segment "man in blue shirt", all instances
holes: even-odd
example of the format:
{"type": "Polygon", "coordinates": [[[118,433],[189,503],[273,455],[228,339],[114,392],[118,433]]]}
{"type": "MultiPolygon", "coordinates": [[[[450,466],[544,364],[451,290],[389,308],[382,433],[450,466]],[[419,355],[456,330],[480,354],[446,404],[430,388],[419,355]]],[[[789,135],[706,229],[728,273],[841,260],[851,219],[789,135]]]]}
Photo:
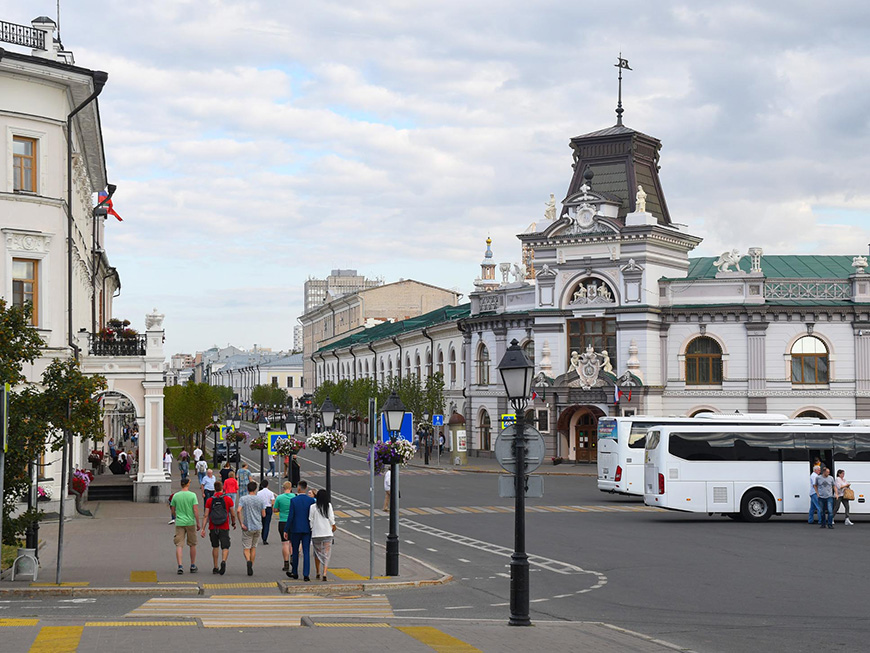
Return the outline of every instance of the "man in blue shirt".
{"type": "Polygon", "coordinates": [[[303,560],[303,573],[304,581],[310,581],[310,552],[311,532],[309,520],[310,507],[315,503],[315,499],[307,494],[308,488],[306,481],[300,481],[298,485],[298,494],[290,502],[284,531],[288,533],[292,552],[292,571],[286,571],[288,577],[298,580],[299,547],[302,546],[303,560]]]}

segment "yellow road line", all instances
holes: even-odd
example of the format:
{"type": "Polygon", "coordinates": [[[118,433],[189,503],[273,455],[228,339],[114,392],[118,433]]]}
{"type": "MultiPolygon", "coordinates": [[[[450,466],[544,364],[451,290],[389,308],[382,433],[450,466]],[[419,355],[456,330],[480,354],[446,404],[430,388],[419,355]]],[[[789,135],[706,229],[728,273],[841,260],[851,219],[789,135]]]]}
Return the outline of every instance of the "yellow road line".
{"type": "Polygon", "coordinates": [[[0,627],[19,627],[36,626],[40,620],[37,619],[27,619],[23,618],[19,619],[13,618],[7,618],[5,619],[0,619],[0,627]]]}
{"type": "Polygon", "coordinates": [[[483,511],[477,508],[470,507],[466,507],[465,510],[469,512],[476,513],[482,513],[483,511]]]}
{"type": "Polygon", "coordinates": [[[335,510],[334,512],[335,516],[343,518],[349,518],[352,516],[341,510],[335,510]]]}
{"type": "Polygon", "coordinates": [[[153,583],[157,583],[157,572],[152,570],[153,571],[130,571],[130,582],[153,583]]]}
{"type": "Polygon", "coordinates": [[[337,627],[370,628],[390,628],[390,625],[386,623],[314,623],[314,626],[319,627],[337,627]]]}
{"type": "Polygon", "coordinates": [[[480,653],[480,650],[472,646],[433,627],[397,627],[396,629],[404,633],[426,645],[436,651],[444,653],[469,653],[476,652],[480,653]]]}
{"type": "Polygon", "coordinates": [[[327,572],[342,580],[367,580],[368,576],[363,576],[355,572],[348,568],[330,568],[327,572]]]}
{"type": "Polygon", "coordinates": [[[64,582],[59,584],[55,583],[39,583],[33,582],[29,584],[32,587],[79,587],[88,586],[90,582],[64,582]]]}
{"type": "Polygon", "coordinates": [[[270,588],[277,587],[277,582],[254,582],[252,583],[236,583],[210,584],[204,583],[202,588],[209,589],[229,589],[252,588],[270,588]]]}
{"type": "Polygon", "coordinates": [[[157,584],[160,585],[198,585],[198,581],[158,581],[157,584]]]}
{"type": "Polygon", "coordinates": [[[182,626],[195,626],[198,624],[194,621],[108,621],[104,622],[85,622],[84,627],[159,627],[182,626]]]}
{"type": "Polygon", "coordinates": [[[34,642],[29,650],[32,653],[74,653],[77,651],[83,630],[83,626],[72,626],[68,627],[52,626],[46,626],[41,628],[34,642]]]}
{"type": "Polygon", "coordinates": [[[414,512],[415,514],[422,515],[430,514],[426,512],[419,508],[411,507],[412,508],[408,508],[408,510],[414,512]]]}

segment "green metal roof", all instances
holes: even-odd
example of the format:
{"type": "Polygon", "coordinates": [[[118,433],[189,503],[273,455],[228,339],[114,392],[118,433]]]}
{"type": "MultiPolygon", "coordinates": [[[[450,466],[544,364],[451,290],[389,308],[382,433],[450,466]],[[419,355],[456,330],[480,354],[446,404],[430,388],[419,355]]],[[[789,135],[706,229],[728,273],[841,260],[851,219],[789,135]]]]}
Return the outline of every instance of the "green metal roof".
{"type": "MultiPolygon", "coordinates": [[[[814,279],[846,279],[856,271],[852,266],[853,256],[845,255],[828,256],[814,255],[774,255],[761,257],[761,269],[765,278],[814,279]]],[[[713,264],[718,257],[689,258],[690,263],[686,278],[667,278],[667,280],[684,280],[713,279],[718,271],[713,264]]],[[[748,256],[740,261],[739,267],[742,271],[750,272],[750,260],[748,256]]]]}
{"type": "Polygon", "coordinates": [[[369,343],[390,338],[407,332],[429,327],[448,322],[454,322],[470,315],[470,302],[456,306],[446,306],[416,317],[394,322],[385,322],[370,328],[361,331],[319,348],[317,352],[322,352],[349,347],[353,345],[369,343]]]}

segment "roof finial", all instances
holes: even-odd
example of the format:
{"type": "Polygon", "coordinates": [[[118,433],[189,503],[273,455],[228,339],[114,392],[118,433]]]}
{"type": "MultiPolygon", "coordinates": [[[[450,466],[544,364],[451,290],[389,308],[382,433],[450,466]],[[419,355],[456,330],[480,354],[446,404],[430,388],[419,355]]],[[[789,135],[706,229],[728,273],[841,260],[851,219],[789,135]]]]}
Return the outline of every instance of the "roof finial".
{"type": "Polygon", "coordinates": [[[619,68],[618,83],[618,102],[616,110],[617,118],[617,125],[622,125],[622,115],[624,111],[622,107],[621,96],[622,72],[623,69],[632,70],[629,66],[627,59],[623,59],[620,51],[618,61],[615,67],[619,68]]]}

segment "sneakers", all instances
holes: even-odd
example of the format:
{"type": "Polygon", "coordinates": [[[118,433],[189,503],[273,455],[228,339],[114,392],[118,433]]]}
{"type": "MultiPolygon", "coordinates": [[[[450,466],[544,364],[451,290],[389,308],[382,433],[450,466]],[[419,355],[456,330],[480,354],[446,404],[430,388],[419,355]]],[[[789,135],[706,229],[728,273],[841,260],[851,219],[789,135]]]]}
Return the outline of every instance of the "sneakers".
{"type": "Polygon", "coordinates": [[[252,577],[253,573],[253,564],[251,561],[247,561],[247,575],[252,577]]]}
{"type": "Polygon", "coordinates": [[[220,573],[220,570],[216,567],[214,567],[212,573],[215,574],[215,575],[220,573]]]}
{"type": "Polygon", "coordinates": [[[828,525],[827,526],[828,529],[833,529],[834,527],[834,526],[830,524],[828,525]]]}
{"type": "Polygon", "coordinates": [[[224,575],[226,570],[226,562],[224,561],[222,561],[220,566],[219,573],[220,575],[224,575]]]}
{"type": "Polygon", "coordinates": [[[290,578],[296,580],[298,580],[298,574],[295,574],[289,571],[286,571],[286,575],[290,578]]]}
{"type": "Polygon", "coordinates": [[[183,575],[184,571],[183,566],[181,565],[178,566],[177,574],[179,575],[183,575]]]}
{"type": "Polygon", "coordinates": [[[284,561],[282,570],[286,572],[290,571],[289,570],[289,561],[284,561]]]}
{"type": "Polygon", "coordinates": [[[845,525],[848,525],[851,526],[855,524],[848,518],[846,518],[845,521],[845,525]]]}
{"type": "Polygon", "coordinates": [[[175,519],[172,519],[168,521],[168,525],[172,525],[175,524],[175,519]]]}
{"type": "Polygon", "coordinates": [[[310,577],[308,576],[304,576],[303,580],[306,582],[310,582],[310,577]]]}
{"type": "Polygon", "coordinates": [[[198,569],[196,566],[192,564],[190,567],[190,573],[197,573],[198,569]]]}

